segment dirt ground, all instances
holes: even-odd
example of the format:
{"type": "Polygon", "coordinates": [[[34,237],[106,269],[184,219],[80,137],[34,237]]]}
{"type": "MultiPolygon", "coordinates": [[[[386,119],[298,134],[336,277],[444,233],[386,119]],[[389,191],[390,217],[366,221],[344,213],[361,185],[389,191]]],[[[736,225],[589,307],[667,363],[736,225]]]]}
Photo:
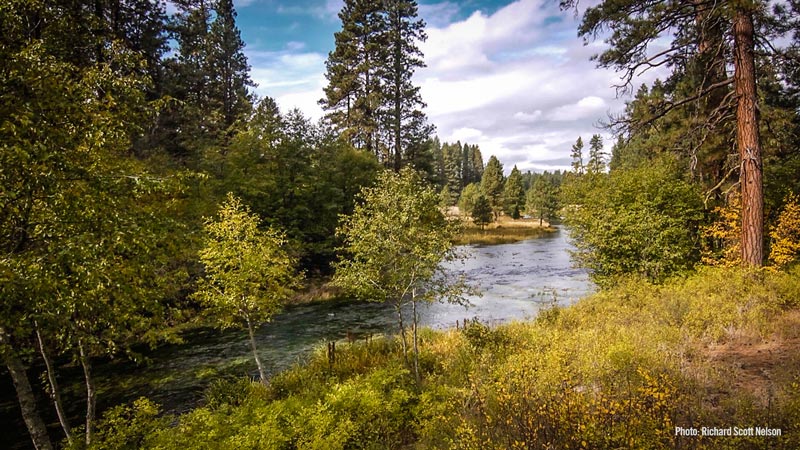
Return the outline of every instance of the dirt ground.
{"type": "MultiPolygon", "coordinates": [[[[723,344],[706,347],[704,354],[711,365],[728,380],[725,391],[729,392],[746,392],[751,394],[765,406],[773,398],[778,386],[789,381],[800,372],[800,309],[785,313],[776,324],[776,332],[766,339],[756,339],[751,336],[738,336],[723,344]]],[[[719,395],[726,395],[722,391],[719,395]]]]}

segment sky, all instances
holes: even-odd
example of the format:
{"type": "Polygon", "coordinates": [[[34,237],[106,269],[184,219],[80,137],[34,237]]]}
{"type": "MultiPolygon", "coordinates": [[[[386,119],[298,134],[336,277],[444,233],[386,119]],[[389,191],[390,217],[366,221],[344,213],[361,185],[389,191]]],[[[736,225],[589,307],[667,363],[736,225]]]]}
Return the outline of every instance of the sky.
{"type": "MultiPolygon", "coordinates": [[[[597,126],[610,115],[621,112],[628,97],[618,97],[615,85],[620,83],[620,75],[608,69],[597,69],[590,57],[605,48],[602,40],[585,43],[576,35],[579,18],[574,11],[560,11],[557,0],[467,0],[461,1],[421,0],[419,4],[419,16],[426,21],[427,41],[420,43],[427,67],[417,70],[414,80],[427,104],[426,113],[441,141],[479,144],[485,162],[493,154],[502,162],[507,174],[515,164],[522,171],[566,170],[570,167],[570,148],[580,135],[586,143],[593,134],[600,134],[606,142],[606,151],[610,151],[613,136],[597,126]]],[[[314,121],[324,114],[317,102],[323,97],[325,61],[334,44],[334,33],[342,28],[338,13],[342,6],[342,0],[234,0],[240,28],[257,95],[273,97],[284,112],[296,107],[314,121]]],[[[634,83],[651,82],[657,74],[647,73],[634,83]]]]}

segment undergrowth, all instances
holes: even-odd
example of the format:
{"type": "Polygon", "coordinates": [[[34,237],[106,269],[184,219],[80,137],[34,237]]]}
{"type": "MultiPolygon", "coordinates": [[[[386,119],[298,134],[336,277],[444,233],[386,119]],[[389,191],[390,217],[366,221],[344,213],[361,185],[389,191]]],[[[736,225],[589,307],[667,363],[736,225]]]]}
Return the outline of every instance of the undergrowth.
{"type": "Polygon", "coordinates": [[[278,374],[266,386],[245,379],[214,383],[206,394],[206,405],[177,417],[160,417],[157,406],[142,398],[131,406],[114,408],[105,416],[93,448],[213,449],[291,449],[454,448],[458,449],[749,448],[800,448],[800,380],[797,376],[798,348],[788,349],[770,382],[769,393],[732,388],[729,369],[707,356],[710,349],[743,341],[760,342],[779,336],[797,336],[796,331],[784,329],[798,322],[782,319],[797,313],[800,296],[800,269],[784,273],[747,272],[733,269],[705,269],[691,276],[657,286],[636,279],[621,280],[614,288],[588,298],[569,308],[545,310],[535,321],[491,327],[475,322],[460,330],[420,333],[422,382],[418,386],[404,364],[398,340],[391,337],[340,346],[333,365],[322,348],[304,364],[278,374]],[[742,436],[738,437],[680,436],[675,427],[700,429],[704,427],[765,427],[782,430],[778,437],[742,436]]]}

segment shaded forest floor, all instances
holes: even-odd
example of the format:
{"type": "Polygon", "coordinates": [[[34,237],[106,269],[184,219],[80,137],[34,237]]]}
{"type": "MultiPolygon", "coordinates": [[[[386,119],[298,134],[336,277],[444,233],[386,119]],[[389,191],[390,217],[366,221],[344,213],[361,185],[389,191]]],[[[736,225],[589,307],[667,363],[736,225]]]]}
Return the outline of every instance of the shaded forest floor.
{"type": "Polygon", "coordinates": [[[302,363],[273,377],[266,385],[243,378],[217,381],[207,390],[204,406],[177,417],[159,416],[157,406],[143,399],[131,406],[116,408],[105,416],[95,448],[205,448],[324,449],[367,448],[421,449],[432,448],[485,449],[542,448],[579,449],[589,448],[800,449],[800,266],[787,273],[747,272],[736,269],[701,269],[698,273],[657,286],[630,277],[569,307],[544,310],[536,320],[491,327],[474,321],[461,329],[441,332],[422,330],[420,346],[421,383],[417,384],[404,359],[398,338],[389,336],[358,343],[339,343],[334,361],[323,347],[302,363]],[[739,436],[702,436],[702,427],[741,431],[739,436]],[[765,428],[781,435],[759,436],[756,431],[765,428]],[[697,436],[680,435],[678,428],[697,431],[697,436]]]}

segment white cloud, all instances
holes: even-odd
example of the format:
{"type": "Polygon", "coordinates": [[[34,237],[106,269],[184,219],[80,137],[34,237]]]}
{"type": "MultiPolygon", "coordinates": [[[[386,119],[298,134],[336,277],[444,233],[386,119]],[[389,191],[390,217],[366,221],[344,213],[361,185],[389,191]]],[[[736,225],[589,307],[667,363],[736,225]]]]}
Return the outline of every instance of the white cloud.
{"type": "MultiPolygon", "coordinates": [[[[619,75],[610,70],[597,69],[589,57],[605,48],[603,42],[594,42],[586,46],[576,37],[578,22],[571,11],[560,12],[557,3],[543,0],[517,0],[489,15],[477,11],[464,20],[428,29],[429,40],[421,45],[428,67],[417,72],[415,79],[428,106],[427,115],[444,141],[457,139],[479,145],[485,158],[493,154],[502,161],[507,173],[516,163],[521,170],[569,169],[569,148],[578,136],[604,135],[610,144],[611,136],[594,126],[611,112],[619,112],[624,106],[624,99],[616,98],[615,84],[620,84],[619,75]]],[[[655,79],[655,74],[648,74],[648,81],[655,79]]]]}
{"type": "MultiPolygon", "coordinates": [[[[593,42],[586,46],[576,37],[578,22],[571,11],[559,11],[557,2],[546,0],[517,0],[491,14],[475,11],[463,20],[453,22],[466,5],[452,0],[420,5],[420,14],[428,20],[428,41],[420,44],[428,67],[418,70],[414,78],[428,107],[426,112],[442,140],[466,142],[479,145],[486,160],[493,153],[503,162],[507,173],[516,164],[522,170],[569,169],[569,149],[579,135],[587,141],[592,134],[602,134],[610,148],[611,136],[594,126],[610,112],[620,112],[624,106],[624,99],[618,99],[613,85],[620,83],[619,75],[610,70],[597,69],[589,57],[605,49],[603,42],[593,42]]],[[[317,102],[323,95],[325,54],[306,50],[306,46],[289,42],[281,52],[247,52],[253,68],[252,78],[260,84],[257,93],[274,97],[284,112],[296,107],[315,120],[324,114],[317,102]]],[[[342,4],[342,0],[326,0],[313,10],[304,12],[335,19],[342,4]]],[[[650,82],[663,72],[654,71],[638,82],[650,82]]]]}
{"type": "Polygon", "coordinates": [[[473,142],[481,138],[483,134],[480,130],[474,128],[464,127],[453,131],[453,133],[445,139],[453,142],[457,141],[468,142],[473,142]]]}
{"type": "Polygon", "coordinates": [[[312,52],[296,52],[302,50],[304,46],[294,42],[289,42],[283,51],[273,52],[246,50],[247,55],[252,67],[251,72],[251,77],[257,84],[256,93],[261,97],[268,96],[274,98],[284,113],[297,107],[308,117],[315,120],[322,116],[322,111],[317,102],[323,95],[325,62],[326,56],[320,53],[312,52]]]}

